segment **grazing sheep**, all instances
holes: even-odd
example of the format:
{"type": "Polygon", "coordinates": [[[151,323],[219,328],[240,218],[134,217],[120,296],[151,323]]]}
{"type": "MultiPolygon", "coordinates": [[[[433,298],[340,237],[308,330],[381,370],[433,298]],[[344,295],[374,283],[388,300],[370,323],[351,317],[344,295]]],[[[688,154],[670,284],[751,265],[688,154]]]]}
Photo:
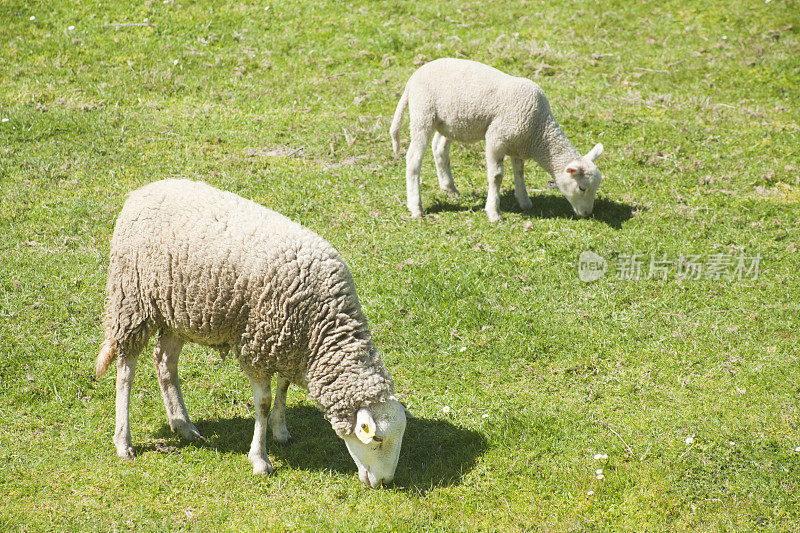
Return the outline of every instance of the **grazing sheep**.
{"type": "Polygon", "coordinates": [[[234,353],[253,387],[256,417],[254,434],[248,456],[255,474],[269,474],[274,470],[266,453],[266,433],[268,424],[276,441],[287,442],[290,436],[285,423],[286,391],[290,382],[305,388],[343,440],[358,467],[360,480],[374,488],[393,479],[406,423],[406,409],[393,397],[393,382],[373,342],[348,267],[334,248],[317,234],[279,214],[246,199],[199,182],[164,179],[131,192],[118,217],[110,247],[104,340],[94,368],[99,378],[117,357],[116,429],[113,439],[120,457],[132,458],[129,418],[129,402],[137,358],[153,333],[159,332],[153,359],[170,427],[187,439],[203,439],[187,414],[176,371],[182,345],[188,341],[234,353]],[[277,375],[275,407],[270,414],[272,375],[277,375]]]}
{"type": "Polygon", "coordinates": [[[523,172],[524,160],[531,158],[553,176],[554,184],[565,195],[577,215],[584,217],[592,213],[595,194],[602,177],[594,162],[604,149],[599,143],[583,158],[569,141],[552,114],[548,100],[540,87],[528,79],[511,76],[481,63],[459,59],[443,58],[425,64],[410,77],[395,112],[390,130],[395,154],[400,157],[399,132],[405,107],[409,108],[411,142],[406,157],[407,205],[414,219],[422,216],[419,176],[421,164],[427,144],[430,139],[440,188],[449,193],[458,194],[453,182],[449,152],[451,141],[473,142],[485,139],[488,182],[488,192],[485,210],[491,222],[499,221],[499,192],[503,174],[503,161],[506,154],[510,156],[514,173],[515,195],[521,209],[527,210],[533,207],[525,186],[523,172]]]}

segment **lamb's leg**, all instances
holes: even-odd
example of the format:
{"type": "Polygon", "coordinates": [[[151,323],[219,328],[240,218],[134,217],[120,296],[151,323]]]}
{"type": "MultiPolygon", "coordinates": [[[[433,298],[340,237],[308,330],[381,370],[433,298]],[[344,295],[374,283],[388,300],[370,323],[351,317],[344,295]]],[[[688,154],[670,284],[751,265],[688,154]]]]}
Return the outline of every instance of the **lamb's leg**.
{"type": "Polygon", "coordinates": [[[266,433],[268,425],[268,418],[271,401],[271,376],[261,377],[254,377],[250,376],[250,381],[254,392],[255,418],[254,433],[249,453],[248,458],[252,465],[254,474],[271,474],[274,470],[268,457],[266,451],[266,433]]]}
{"type": "Polygon", "coordinates": [[[411,128],[411,139],[409,147],[406,154],[406,175],[407,197],[407,206],[413,218],[422,218],[420,183],[420,173],[423,156],[429,140],[433,132],[432,126],[419,127],[415,122],[412,115],[411,128]]]}
{"type": "Polygon", "coordinates": [[[173,431],[178,433],[181,437],[192,440],[205,440],[190,419],[183,399],[178,376],[178,362],[180,353],[184,343],[174,332],[165,328],[160,331],[153,355],[154,364],[170,427],[173,431]]]}
{"type": "Polygon", "coordinates": [[[514,176],[515,194],[519,207],[524,211],[531,209],[533,204],[527,192],[524,177],[524,160],[516,157],[511,157],[514,176]]]}
{"type": "Polygon", "coordinates": [[[490,222],[497,222],[501,220],[499,211],[500,199],[499,195],[503,176],[503,164],[504,154],[502,150],[487,139],[486,146],[486,154],[488,185],[488,191],[485,209],[490,222]]]}
{"type": "Polygon", "coordinates": [[[273,438],[276,442],[283,443],[291,442],[292,438],[286,425],[285,416],[287,391],[290,384],[289,380],[285,379],[282,375],[278,374],[276,378],[276,385],[275,396],[272,409],[269,416],[269,424],[272,430],[273,438]]]}
{"type": "Polygon", "coordinates": [[[452,175],[450,156],[450,150],[451,140],[443,136],[435,131],[431,144],[433,154],[436,167],[438,182],[441,190],[451,194],[458,195],[459,193],[455,186],[452,175]]]}

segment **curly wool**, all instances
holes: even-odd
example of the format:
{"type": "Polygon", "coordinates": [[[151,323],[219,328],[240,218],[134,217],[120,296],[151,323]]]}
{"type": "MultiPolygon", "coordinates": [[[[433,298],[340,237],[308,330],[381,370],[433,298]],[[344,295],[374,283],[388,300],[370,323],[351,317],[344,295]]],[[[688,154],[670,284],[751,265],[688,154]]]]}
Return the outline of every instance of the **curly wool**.
{"type": "Polygon", "coordinates": [[[351,432],[358,408],[389,399],[393,392],[393,382],[375,347],[347,265],[335,249],[314,232],[254,202],[202,183],[185,180],[162,180],[131,192],[118,218],[112,240],[107,288],[106,339],[96,371],[102,375],[119,349],[130,349],[147,341],[154,331],[169,328],[188,341],[234,353],[247,375],[269,376],[277,372],[306,389],[340,436],[351,432]]]}

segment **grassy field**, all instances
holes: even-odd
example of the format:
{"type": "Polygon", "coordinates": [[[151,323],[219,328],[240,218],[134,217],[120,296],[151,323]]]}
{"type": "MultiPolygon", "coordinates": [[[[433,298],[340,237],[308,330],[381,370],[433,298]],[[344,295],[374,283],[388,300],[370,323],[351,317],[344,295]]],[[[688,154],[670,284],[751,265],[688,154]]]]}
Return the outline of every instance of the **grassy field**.
{"type": "Polygon", "coordinates": [[[800,520],[800,125],[800,5],[797,1],[609,2],[269,2],[0,0],[0,396],[0,530],[661,530],[792,531],[800,520]],[[402,398],[417,417],[409,422],[394,486],[375,492],[362,487],[346,449],[301,390],[291,389],[287,419],[297,443],[268,449],[278,470],[269,478],[253,477],[246,456],[253,424],[252,391],[234,361],[197,347],[183,351],[182,376],[188,409],[209,443],[198,447],[170,434],[152,365],[143,357],[131,406],[136,461],[120,462],[113,453],[114,378],[94,379],[110,234],[127,191],[165,176],[200,179],[260,202],[312,228],[334,244],[350,265],[371,327],[402,398]],[[393,157],[387,129],[406,78],[425,61],[448,56],[475,59],[541,84],[565,132],[582,154],[601,141],[606,151],[598,163],[604,175],[593,218],[578,220],[539,167],[526,165],[533,210],[523,213],[516,207],[508,163],[500,224],[490,225],[482,209],[487,189],[481,144],[452,148],[457,200],[438,191],[430,152],[423,167],[423,221],[411,220],[405,207],[404,164],[393,157]],[[589,284],[578,278],[579,256],[590,249],[608,265],[605,276],[589,284]]]}

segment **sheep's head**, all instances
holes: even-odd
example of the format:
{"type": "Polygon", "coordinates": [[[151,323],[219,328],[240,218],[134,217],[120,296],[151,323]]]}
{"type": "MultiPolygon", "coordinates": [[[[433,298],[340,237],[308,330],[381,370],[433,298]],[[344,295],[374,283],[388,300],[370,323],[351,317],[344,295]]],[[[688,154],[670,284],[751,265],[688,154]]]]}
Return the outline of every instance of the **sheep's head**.
{"type": "Polygon", "coordinates": [[[569,163],[563,171],[555,175],[554,186],[558,188],[570,203],[575,213],[581,217],[587,217],[592,214],[595,195],[601,181],[602,177],[594,162],[602,153],[603,146],[598,142],[591,151],[584,156],[569,163]]]}
{"type": "Polygon", "coordinates": [[[406,425],[406,408],[396,399],[390,399],[384,402],[374,403],[357,411],[355,424],[352,432],[347,434],[343,438],[350,454],[358,468],[360,480],[373,489],[393,481],[406,425]]]}

